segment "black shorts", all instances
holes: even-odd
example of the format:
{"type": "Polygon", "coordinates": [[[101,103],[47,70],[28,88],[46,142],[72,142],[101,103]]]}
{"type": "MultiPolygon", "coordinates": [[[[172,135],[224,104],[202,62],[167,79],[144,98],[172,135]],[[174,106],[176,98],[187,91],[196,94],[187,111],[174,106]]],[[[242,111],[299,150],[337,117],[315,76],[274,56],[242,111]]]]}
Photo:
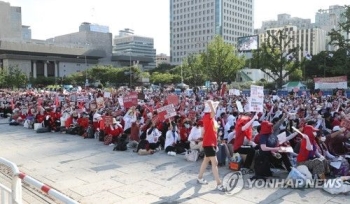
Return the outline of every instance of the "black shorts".
{"type": "Polygon", "coordinates": [[[205,156],[208,157],[212,157],[216,156],[216,147],[209,146],[207,147],[203,147],[205,156]]]}

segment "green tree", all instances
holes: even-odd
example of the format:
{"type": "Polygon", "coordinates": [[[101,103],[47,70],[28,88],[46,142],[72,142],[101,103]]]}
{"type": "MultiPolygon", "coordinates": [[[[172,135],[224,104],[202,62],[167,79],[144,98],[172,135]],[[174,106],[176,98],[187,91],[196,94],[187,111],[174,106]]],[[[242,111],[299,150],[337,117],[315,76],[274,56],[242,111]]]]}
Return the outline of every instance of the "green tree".
{"type": "Polygon", "coordinates": [[[19,88],[25,86],[28,80],[26,74],[16,66],[12,67],[8,67],[5,82],[6,83],[8,87],[17,88],[19,88]]]}
{"type": "Polygon", "coordinates": [[[204,72],[208,77],[212,81],[217,82],[219,91],[223,82],[227,82],[235,80],[236,75],[237,71],[243,68],[245,63],[244,59],[239,57],[235,53],[235,49],[232,45],[225,43],[221,36],[216,36],[208,45],[207,51],[204,53],[202,53],[202,65],[204,72]]]}
{"type": "Polygon", "coordinates": [[[171,69],[176,68],[174,67],[176,66],[165,63],[161,63],[163,64],[160,64],[155,68],[151,70],[150,69],[150,74],[154,73],[155,72],[162,73],[166,73],[170,72],[171,69]]]}
{"type": "Polygon", "coordinates": [[[6,81],[6,71],[4,69],[0,69],[0,87],[4,86],[6,81]]]}
{"type": "Polygon", "coordinates": [[[289,76],[294,72],[302,67],[304,61],[300,62],[297,57],[301,51],[300,47],[292,47],[292,49],[290,45],[294,38],[288,35],[286,29],[282,29],[274,33],[267,32],[268,36],[265,42],[262,43],[261,48],[253,52],[253,56],[252,63],[275,81],[277,82],[277,87],[280,88],[283,86],[284,79],[289,76]]]}
{"type": "Polygon", "coordinates": [[[153,84],[169,84],[173,82],[174,76],[173,74],[167,73],[161,73],[155,72],[151,75],[150,80],[150,82],[153,84]]]}
{"type": "Polygon", "coordinates": [[[204,71],[205,68],[203,67],[202,58],[200,55],[196,55],[192,54],[187,57],[182,65],[182,67],[180,66],[177,68],[180,69],[180,77],[181,75],[181,68],[182,70],[182,74],[184,81],[184,83],[189,85],[192,86],[196,86],[203,85],[206,78],[204,71]]]}

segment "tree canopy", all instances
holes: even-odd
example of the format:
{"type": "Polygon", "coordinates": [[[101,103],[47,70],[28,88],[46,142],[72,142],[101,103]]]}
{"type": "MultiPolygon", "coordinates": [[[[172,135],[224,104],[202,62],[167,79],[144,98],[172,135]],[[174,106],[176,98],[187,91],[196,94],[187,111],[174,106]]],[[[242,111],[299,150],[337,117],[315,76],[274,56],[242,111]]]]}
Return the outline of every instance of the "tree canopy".
{"type": "Polygon", "coordinates": [[[300,68],[303,62],[299,61],[298,57],[302,49],[299,46],[295,47],[291,47],[291,44],[294,39],[287,33],[286,29],[281,29],[274,33],[270,32],[267,32],[267,37],[266,41],[261,44],[261,48],[253,52],[253,56],[252,63],[275,81],[277,82],[277,87],[281,88],[286,78],[291,75],[294,77],[298,76],[293,72],[301,72],[300,68]]]}

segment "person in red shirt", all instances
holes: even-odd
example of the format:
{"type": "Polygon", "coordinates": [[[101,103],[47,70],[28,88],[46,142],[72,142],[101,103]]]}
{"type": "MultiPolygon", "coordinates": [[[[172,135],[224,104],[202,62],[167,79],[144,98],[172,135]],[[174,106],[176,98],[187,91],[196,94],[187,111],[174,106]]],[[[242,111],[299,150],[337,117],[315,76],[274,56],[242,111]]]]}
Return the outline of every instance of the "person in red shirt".
{"type": "Polygon", "coordinates": [[[117,122],[115,118],[113,118],[113,122],[112,125],[105,127],[105,133],[106,137],[110,137],[112,139],[107,142],[105,140],[105,145],[108,145],[112,143],[115,143],[120,135],[123,133],[123,127],[119,124],[117,122]]]}
{"type": "Polygon", "coordinates": [[[211,162],[213,175],[214,175],[217,185],[217,190],[224,191],[225,189],[222,184],[221,180],[219,176],[218,167],[218,163],[216,155],[216,150],[218,142],[217,139],[217,133],[218,125],[215,119],[216,109],[218,105],[218,102],[214,102],[210,100],[206,102],[204,111],[205,113],[202,120],[203,122],[203,147],[205,156],[201,165],[198,177],[197,182],[201,184],[209,184],[203,177],[203,175],[210,161],[211,162]]]}
{"type": "Polygon", "coordinates": [[[327,160],[321,155],[320,154],[317,158],[316,151],[316,142],[315,138],[319,130],[310,125],[305,125],[303,129],[303,133],[302,135],[303,139],[301,141],[299,153],[297,157],[297,165],[303,165],[307,166],[310,171],[311,171],[312,175],[318,175],[320,179],[325,179],[325,163],[327,160]]]}
{"type": "Polygon", "coordinates": [[[180,142],[182,147],[186,149],[190,149],[190,144],[188,140],[188,137],[191,131],[191,125],[189,120],[184,120],[183,125],[180,125],[179,129],[180,135],[180,142]]]}
{"type": "Polygon", "coordinates": [[[251,118],[250,116],[245,115],[241,115],[238,119],[235,128],[236,135],[234,140],[233,141],[233,147],[234,153],[247,154],[243,167],[247,169],[250,169],[255,155],[255,151],[254,147],[244,145],[244,143],[245,139],[249,141],[250,142],[253,140],[252,135],[252,124],[258,117],[256,113],[255,116],[251,118]]]}

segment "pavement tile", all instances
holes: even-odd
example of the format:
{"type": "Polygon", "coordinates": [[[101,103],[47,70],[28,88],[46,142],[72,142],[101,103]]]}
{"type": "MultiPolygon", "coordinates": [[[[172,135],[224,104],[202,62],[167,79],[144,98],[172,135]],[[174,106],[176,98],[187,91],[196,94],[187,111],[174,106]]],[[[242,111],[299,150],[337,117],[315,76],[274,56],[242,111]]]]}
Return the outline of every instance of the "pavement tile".
{"type": "Polygon", "coordinates": [[[79,186],[73,187],[75,188],[70,188],[70,190],[84,197],[100,192],[105,191],[112,189],[117,188],[124,185],[113,180],[102,180],[102,181],[91,183],[79,186]]]}
{"type": "Polygon", "coordinates": [[[347,194],[335,195],[334,197],[329,200],[329,202],[340,203],[349,203],[350,201],[350,195],[349,193],[347,194]]]}
{"type": "Polygon", "coordinates": [[[302,203],[304,202],[321,204],[325,203],[332,199],[334,196],[331,195],[318,189],[307,189],[303,190],[295,190],[289,193],[290,194],[283,197],[284,200],[293,202],[298,203],[302,203]]]}
{"type": "MultiPolygon", "coordinates": [[[[237,194],[230,196],[215,190],[216,184],[209,165],[203,177],[209,181],[209,185],[199,185],[196,180],[202,160],[195,162],[189,162],[185,160],[183,155],[169,156],[162,151],[152,155],[140,156],[132,152],[132,148],[124,152],[112,151],[114,146],[106,146],[96,140],[85,140],[77,136],[54,133],[37,134],[33,131],[19,127],[7,126],[2,126],[2,132],[0,132],[0,155],[18,164],[20,170],[82,203],[174,203],[239,203],[274,203],[315,203],[319,204],[326,203],[348,203],[350,195],[331,195],[321,190],[315,189],[298,190],[292,189],[245,189],[237,194]]],[[[221,177],[231,171],[226,167],[220,167],[219,172],[221,177]]],[[[31,196],[25,193],[24,197],[33,202],[24,201],[28,203],[42,203],[32,200],[31,196]]],[[[287,173],[279,172],[277,176],[285,177],[287,173]]],[[[1,177],[0,182],[5,183],[1,177]]],[[[245,178],[251,177],[246,174],[245,178]]]]}
{"type": "Polygon", "coordinates": [[[112,192],[106,191],[102,191],[104,192],[98,192],[86,197],[83,197],[79,200],[77,201],[83,204],[110,204],[121,203],[123,200],[123,198],[111,193],[112,192]],[[114,199],[111,199],[112,198],[114,199]]]}

